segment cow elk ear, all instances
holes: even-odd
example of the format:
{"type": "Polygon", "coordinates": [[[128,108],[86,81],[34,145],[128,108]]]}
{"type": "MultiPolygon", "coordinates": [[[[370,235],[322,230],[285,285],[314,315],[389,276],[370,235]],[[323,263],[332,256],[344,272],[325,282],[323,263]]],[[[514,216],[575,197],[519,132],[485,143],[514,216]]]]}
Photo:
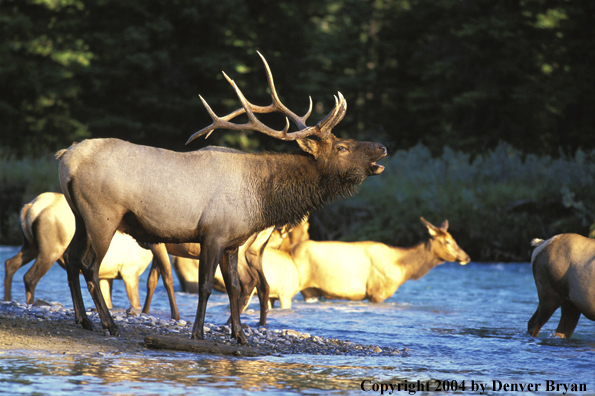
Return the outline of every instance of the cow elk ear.
{"type": "Polygon", "coordinates": [[[422,217],[420,217],[421,221],[425,224],[431,237],[435,237],[440,234],[440,229],[439,229],[430,223],[422,217]]]}
{"type": "Polygon", "coordinates": [[[448,229],[449,224],[448,220],[444,220],[441,225],[440,228],[442,231],[446,232],[448,229]]]}
{"type": "Polygon", "coordinates": [[[302,139],[296,139],[297,142],[301,149],[306,152],[314,156],[316,160],[320,154],[321,150],[321,146],[320,142],[317,141],[312,139],[306,138],[302,139]]]}

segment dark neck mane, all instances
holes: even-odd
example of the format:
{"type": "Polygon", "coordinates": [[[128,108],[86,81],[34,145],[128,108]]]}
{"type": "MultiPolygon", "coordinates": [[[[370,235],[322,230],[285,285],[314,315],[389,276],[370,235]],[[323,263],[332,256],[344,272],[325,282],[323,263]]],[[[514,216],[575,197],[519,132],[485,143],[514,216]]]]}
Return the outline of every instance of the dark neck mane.
{"type": "Polygon", "coordinates": [[[281,226],[287,224],[297,225],[305,217],[334,199],[351,196],[357,191],[357,185],[362,181],[350,180],[340,175],[325,172],[320,170],[320,164],[311,156],[305,153],[294,153],[290,154],[267,154],[265,162],[267,177],[261,181],[260,191],[262,199],[262,221],[268,226],[272,225],[281,226]]]}

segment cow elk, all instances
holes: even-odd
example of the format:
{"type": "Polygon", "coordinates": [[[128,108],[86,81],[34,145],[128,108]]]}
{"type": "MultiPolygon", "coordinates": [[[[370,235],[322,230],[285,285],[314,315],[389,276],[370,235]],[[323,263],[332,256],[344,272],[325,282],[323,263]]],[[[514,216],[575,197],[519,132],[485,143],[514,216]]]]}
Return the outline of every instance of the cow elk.
{"type": "MultiPolygon", "coordinates": [[[[299,225],[292,227],[285,226],[273,230],[265,246],[262,262],[262,269],[269,288],[268,308],[272,307],[275,301],[279,300],[282,309],[290,309],[292,297],[299,292],[299,281],[297,268],[291,253],[291,248],[301,242],[310,238],[308,232],[309,224],[306,218],[299,225]]],[[[197,276],[199,264],[199,260],[189,258],[183,257],[174,257],[172,263],[184,292],[198,293],[198,280],[197,276]]],[[[248,260],[242,261],[241,249],[238,264],[238,272],[242,289],[250,293],[248,299],[241,297],[240,312],[246,309],[255,288],[250,289],[254,282],[262,278],[253,274],[258,270],[254,268],[246,268],[252,266],[248,260]]],[[[224,292],[226,291],[222,275],[218,267],[215,274],[214,287],[217,291],[224,292]]],[[[266,325],[266,313],[261,300],[261,320],[258,325],[266,325]],[[263,311],[265,320],[263,323],[262,316],[263,311]]]]}
{"type": "Polygon", "coordinates": [[[204,321],[207,302],[211,293],[215,269],[220,263],[230,301],[232,337],[240,343],[247,342],[240,323],[238,300],[240,289],[237,271],[238,249],[250,236],[269,227],[295,223],[333,199],[351,195],[367,176],[380,174],[384,168],[376,162],[386,155],[386,148],[380,144],[337,138],[330,132],[345,116],[347,102],[339,92],[332,111],[315,126],[305,126],[312,108],[301,118],[283,105],[276,92],[269,67],[262,56],[273,102],[268,106],[260,106],[249,103],[235,83],[224,74],[243,106],[224,117],[218,117],[201,98],[214,123],[191,136],[187,143],[205,134],[207,138],[215,129],[252,130],[283,140],[295,140],[303,151],[290,153],[247,153],[227,148],[211,147],[185,153],[134,144],[116,139],[92,139],[83,141],[57,153],[61,187],[75,215],[76,232],[65,256],[77,323],[90,330],[93,326],[86,315],[77,275],[82,270],[104,327],[113,335],[120,333],[104,303],[98,284],[98,269],[114,233],[119,230],[145,243],[200,243],[199,300],[191,338],[204,339],[204,321]],[[287,124],[283,130],[275,130],[263,124],[254,114],[279,112],[286,116],[287,124]],[[249,121],[244,124],[234,124],[230,120],[244,113],[249,121]],[[289,132],[289,119],[298,127],[297,131],[289,132]]]}
{"type": "Polygon", "coordinates": [[[528,331],[531,336],[537,337],[541,329],[557,309],[561,307],[561,317],[555,333],[557,337],[570,339],[578,323],[581,314],[595,322],[595,240],[576,234],[559,234],[547,240],[535,239],[531,243],[535,248],[532,254],[532,269],[539,301],[537,309],[528,322],[528,331]]]}
{"type": "Polygon", "coordinates": [[[418,280],[428,273],[432,268],[447,261],[456,261],[463,265],[469,262],[470,258],[457,244],[453,237],[447,231],[449,221],[445,220],[439,228],[432,225],[422,217],[422,221],[426,226],[430,235],[428,240],[410,248],[394,247],[373,241],[358,242],[314,241],[308,240],[297,245],[292,252],[299,272],[300,290],[306,300],[323,296],[330,299],[362,300],[367,299],[375,303],[381,302],[395,293],[399,286],[410,279],[418,280]]]}
{"type": "MultiPolygon", "coordinates": [[[[263,251],[274,227],[271,227],[253,235],[238,249],[238,273],[241,288],[239,296],[240,305],[246,305],[256,287],[261,304],[260,325],[266,325],[267,305],[269,290],[262,268],[263,251]]],[[[166,267],[170,267],[169,254],[174,256],[173,265],[180,282],[183,291],[188,292],[198,293],[198,287],[199,259],[202,246],[198,243],[191,243],[171,244],[164,244],[154,245],[155,261],[163,263],[166,267]]],[[[217,291],[226,292],[225,282],[219,266],[218,266],[215,273],[213,286],[217,291]]],[[[147,283],[149,290],[154,290],[157,283],[160,271],[158,267],[153,264],[147,283]]],[[[143,311],[149,311],[152,295],[148,293],[143,311]]]]}
{"type": "MultiPolygon", "coordinates": [[[[55,193],[43,193],[24,206],[21,212],[21,226],[23,237],[23,244],[20,251],[16,255],[5,262],[4,301],[10,300],[13,275],[18,269],[35,259],[35,263],[27,272],[24,277],[26,293],[26,302],[31,305],[35,300],[35,290],[39,281],[49,270],[56,261],[64,268],[63,254],[75,233],[75,218],[63,194],[55,193]]],[[[99,272],[100,286],[108,308],[112,308],[111,295],[113,279],[121,278],[124,282],[131,306],[136,309],[140,309],[138,290],[139,275],[146,269],[153,256],[150,250],[141,247],[128,235],[117,232],[112,240],[108,251],[104,258],[99,272]]]]}

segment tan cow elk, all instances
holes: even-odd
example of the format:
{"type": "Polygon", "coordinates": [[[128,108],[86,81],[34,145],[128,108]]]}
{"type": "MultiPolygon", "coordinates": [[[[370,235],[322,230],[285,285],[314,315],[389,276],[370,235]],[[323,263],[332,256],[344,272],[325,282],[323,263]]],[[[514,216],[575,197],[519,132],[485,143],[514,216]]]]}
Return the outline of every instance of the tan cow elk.
{"type": "MultiPolygon", "coordinates": [[[[238,249],[238,273],[240,281],[240,288],[239,301],[241,306],[247,305],[255,287],[261,302],[260,325],[266,325],[266,317],[268,308],[269,290],[262,268],[262,260],[264,248],[274,227],[270,227],[262,231],[254,234],[238,249]]],[[[170,268],[169,254],[174,256],[174,268],[179,279],[183,291],[190,292],[197,292],[199,268],[198,262],[201,252],[201,245],[197,243],[185,243],[175,244],[168,243],[155,245],[153,251],[156,263],[162,263],[160,267],[170,268]]],[[[147,282],[148,292],[143,311],[149,311],[153,291],[157,283],[160,272],[158,266],[153,264],[147,282]]],[[[221,292],[226,292],[226,285],[219,265],[217,266],[212,287],[221,292]]]]}
{"type": "MultiPolygon", "coordinates": [[[[41,194],[24,206],[21,212],[21,227],[24,241],[20,251],[16,255],[5,262],[4,301],[11,300],[11,286],[14,273],[20,268],[35,259],[35,263],[27,272],[24,277],[26,293],[26,302],[31,305],[35,300],[35,290],[39,281],[49,270],[56,261],[64,268],[63,254],[75,233],[75,221],[74,216],[63,194],[49,192],[41,194]]],[[[136,309],[140,309],[138,286],[139,277],[151,261],[153,256],[150,250],[141,247],[133,238],[128,235],[116,232],[107,253],[103,260],[99,273],[100,285],[107,307],[112,309],[111,293],[113,279],[123,279],[131,306],[136,309]]]]}
{"type": "Polygon", "coordinates": [[[561,306],[561,317],[555,335],[561,338],[571,338],[581,314],[591,320],[595,320],[595,240],[576,234],[560,234],[545,241],[538,239],[532,240],[532,246],[536,247],[532,255],[532,269],[537,291],[539,302],[537,309],[528,322],[528,333],[536,338],[543,326],[557,309],[561,306]]]}
{"type": "Polygon", "coordinates": [[[392,247],[381,243],[368,241],[364,242],[308,241],[298,244],[292,252],[299,272],[300,287],[306,299],[324,296],[331,299],[361,300],[366,299],[376,303],[381,302],[395,293],[399,286],[410,279],[416,280],[427,274],[432,268],[447,261],[456,261],[463,265],[469,262],[470,258],[457,244],[453,237],[447,232],[448,221],[444,221],[440,228],[434,226],[421,217],[422,221],[426,226],[430,235],[428,240],[410,248],[392,247]]]}
{"type": "MultiPolygon", "coordinates": [[[[282,309],[291,309],[291,299],[299,290],[299,282],[297,269],[291,253],[291,247],[309,238],[309,222],[305,218],[300,224],[294,227],[285,226],[279,229],[273,230],[266,244],[263,257],[263,272],[269,286],[269,305],[273,306],[275,301],[279,300],[282,309]]],[[[179,279],[183,291],[191,293],[198,293],[198,275],[199,260],[189,258],[174,256],[172,264],[179,279]]],[[[222,272],[217,267],[213,288],[221,292],[226,292],[222,272]]],[[[249,262],[238,260],[238,271],[241,283],[245,283],[245,274],[249,272],[246,268],[241,268],[249,262]]],[[[243,311],[249,303],[249,299],[241,307],[243,311]]],[[[248,288],[249,284],[241,286],[248,288]]]]}

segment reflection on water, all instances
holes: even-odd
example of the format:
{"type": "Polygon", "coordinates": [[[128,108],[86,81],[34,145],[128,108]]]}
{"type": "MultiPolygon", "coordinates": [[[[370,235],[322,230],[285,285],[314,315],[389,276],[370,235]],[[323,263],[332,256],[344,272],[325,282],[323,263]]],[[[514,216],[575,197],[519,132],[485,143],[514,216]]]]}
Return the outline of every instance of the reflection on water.
{"type": "MultiPolygon", "coordinates": [[[[358,366],[356,361],[348,362],[342,357],[329,364],[313,364],[286,362],[284,358],[244,359],[177,353],[175,357],[168,353],[150,351],[146,354],[135,354],[123,356],[47,356],[31,353],[17,358],[11,357],[0,358],[1,382],[12,384],[11,394],[49,393],[54,394],[93,389],[104,394],[125,394],[129,392],[147,394],[177,394],[191,391],[193,395],[202,388],[205,393],[209,389],[224,393],[232,389],[234,394],[257,392],[298,392],[303,393],[323,391],[347,391],[358,389],[363,378],[373,378],[380,372],[390,372],[394,367],[378,368],[358,366]]],[[[395,376],[391,381],[402,381],[395,376]]]]}
{"type": "MultiPolygon", "coordinates": [[[[126,395],[132,394],[159,395],[245,394],[362,394],[360,386],[362,380],[397,382],[435,379],[490,383],[494,380],[524,383],[552,381],[571,383],[588,383],[588,392],[582,394],[595,394],[595,322],[581,318],[571,341],[552,337],[560,317],[558,311],[544,327],[538,338],[527,336],[526,323],[537,307],[537,296],[529,264],[470,264],[463,267],[455,264],[443,264],[418,281],[405,283],[396,294],[380,305],[363,302],[329,301],[306,303],[297,295],[290,310],[273,309],[269,315],[269,329],[291,328],[310,334],[393,348],[410,348],[410,356],[380,357],[359,357],[303,355],[239,359],[176,352],[152,351],[132,354],[60,355],[0,351],[0,393],[27,395],[34,394],[58,395],[69,392],[126,395]]],[[[68,307],[72,307],[65,271],[55,265],[37,287],[36,296],[47,301],[57,301],[68,307]]],[[[227,295],[212,294],[205,319],[209,323],[224,324],[229,315],[227,295]]],[[[177,292],[176,297],[182,317],[187,320],[194,320],[198,296],[177,292]]],[[[160,285],[153,300],[152,314],[166,319],[170,313],[165,288],[160,285]]],[[[118,309],[127,309],[128,302],[122,282],[115,281],[113,302],[118,309]]],[[[13,298],[24,302],[23,275],[29,266],[18,271],[14,278],[13,298]]],[[[255,326],[259,317],[257,300],[253,302],[248,313],[242,315],[242,322],[255,326]]],[[[15,253],[17,249],[0,248],[0,263],[15,253]]],[[[83,290],[86,307],[94,306],[89,293],[83,290]]],[[[4,278],[4,268],[0,264],[0,279],[4,278]]],[[[144,297],[145,289],[143,285],[139,296],[144,297]]],[[[141,286],[146,280],[146,272],[141,279],[141,286]]]]}

